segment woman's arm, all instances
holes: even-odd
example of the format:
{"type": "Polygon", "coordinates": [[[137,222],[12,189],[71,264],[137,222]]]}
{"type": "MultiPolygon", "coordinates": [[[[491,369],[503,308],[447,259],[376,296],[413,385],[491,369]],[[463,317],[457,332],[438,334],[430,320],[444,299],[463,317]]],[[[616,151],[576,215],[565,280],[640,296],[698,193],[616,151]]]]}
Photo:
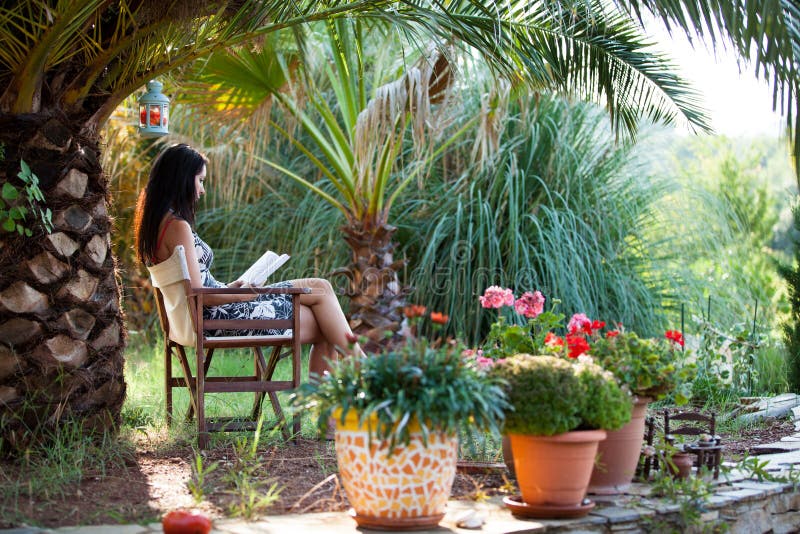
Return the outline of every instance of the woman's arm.
{"type": "MultiPolygon", "coordinates": [[[[160,249],[158,253],[160,257],[163,252],[166,256],[157,258],[162,261],[171,256],[176,246],[183,244],[192,287],[203,287],[199,264],[194,245],[194,238],[189,223],[183,220],[174,220],[166,230],[160,249]]],[[[242,294],[244,295],[207,295],[204,299],[205,306],[212,306],[235,302],[245,302],[253,299],[255,295],[242,294]]],[[[242,283],[237,281],[229,284],[229,287],[243,287],[242,283]]]]}

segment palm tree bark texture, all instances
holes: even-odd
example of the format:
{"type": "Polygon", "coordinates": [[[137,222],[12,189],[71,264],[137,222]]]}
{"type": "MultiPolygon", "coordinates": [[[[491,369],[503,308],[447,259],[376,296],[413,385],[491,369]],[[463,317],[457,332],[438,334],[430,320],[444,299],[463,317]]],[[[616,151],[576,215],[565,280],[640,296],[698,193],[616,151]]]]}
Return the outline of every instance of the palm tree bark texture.
{"type": "Polygon", "coordinates": [[[403,260],[395,260],[393,254],[396,245],[392,237],[397,228],[385,223],[370,225],[360,221],[354,221],[350,224],[342,227],[344,238],[352,251],[352,259],[350,267],[335,272],[347,277],[349,286],[344,292],[350,299],[349,315],[351,327],[355,334],[368,338],[366,349],[383,345],[382,338],[397,334],[402,320],[402,310],[405,300],[411,289],[400,283],[397,273],[404,264],[403,260]]]}
{"type": "Polygon", "coordinates": [[[20,168],[20,159],[26,161],[38,178],[47,203],[53,213],[54,230],[49,234],[35,226],[32,237],[0,231],[0,430],[0,445],[14,449],[24,448],[39,429],[56,426],[64,417],[80,421],[85,433],[100,432],[118,425],[125,392],[123,372],[124,327],[120,310],[120,292],[115,276],[115,262],[111,252],[112,223],[108,214],[108,190],[100,164],[97,138],[81,136],[74,119],[50,110],[38,113],[0,116],[0,140],[8,157],[0,165],[0,183],[13,182],[20,168]]]}

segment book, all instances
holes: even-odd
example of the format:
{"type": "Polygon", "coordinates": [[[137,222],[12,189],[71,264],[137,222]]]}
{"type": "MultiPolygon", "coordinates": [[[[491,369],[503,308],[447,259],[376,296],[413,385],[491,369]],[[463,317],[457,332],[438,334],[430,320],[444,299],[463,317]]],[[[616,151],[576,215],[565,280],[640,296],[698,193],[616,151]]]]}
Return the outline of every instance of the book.
{"type": "Polygon", "coordinates": [[[247,284],[254,286],[263,286],[269,276],[275,272],[279,268],[291,257],[286,254],[279,255],[273,251],[267,250],[264,254],[245,271],[237,280],[241,280],[247,284]]]}

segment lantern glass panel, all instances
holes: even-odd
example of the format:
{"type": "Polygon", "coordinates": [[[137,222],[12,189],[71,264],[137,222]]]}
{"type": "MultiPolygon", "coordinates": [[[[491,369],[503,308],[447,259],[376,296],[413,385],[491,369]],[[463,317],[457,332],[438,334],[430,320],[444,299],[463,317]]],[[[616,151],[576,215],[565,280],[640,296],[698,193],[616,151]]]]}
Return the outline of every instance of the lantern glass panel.
{"type": "Polygon", "coordinates": [[[150,126],[161,126],[161,106],[157,104],[152,104],[148,107],[150,112],[149,114],[150,126]]]}
{"type": "Polygon", "coordinates": [[[140,105],[139,108],[140,127],[143,128],[147,126],[147,109],[145,105],[140,105]]]}

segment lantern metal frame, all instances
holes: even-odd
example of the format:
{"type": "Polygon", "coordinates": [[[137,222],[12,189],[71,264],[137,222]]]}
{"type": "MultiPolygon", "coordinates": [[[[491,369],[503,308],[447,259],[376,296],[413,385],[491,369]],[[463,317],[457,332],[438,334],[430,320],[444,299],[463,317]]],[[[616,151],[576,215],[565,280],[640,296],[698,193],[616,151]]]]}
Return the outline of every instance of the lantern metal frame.
{"type": "Polygon", "coordinates": [[[146,84],[147,91],[138,99],[139,109],[139,132],[144,137],[158,137],[168,134],[169,108],[170,99],[161,92],[164,85],[154,79],[146,84]]]}

